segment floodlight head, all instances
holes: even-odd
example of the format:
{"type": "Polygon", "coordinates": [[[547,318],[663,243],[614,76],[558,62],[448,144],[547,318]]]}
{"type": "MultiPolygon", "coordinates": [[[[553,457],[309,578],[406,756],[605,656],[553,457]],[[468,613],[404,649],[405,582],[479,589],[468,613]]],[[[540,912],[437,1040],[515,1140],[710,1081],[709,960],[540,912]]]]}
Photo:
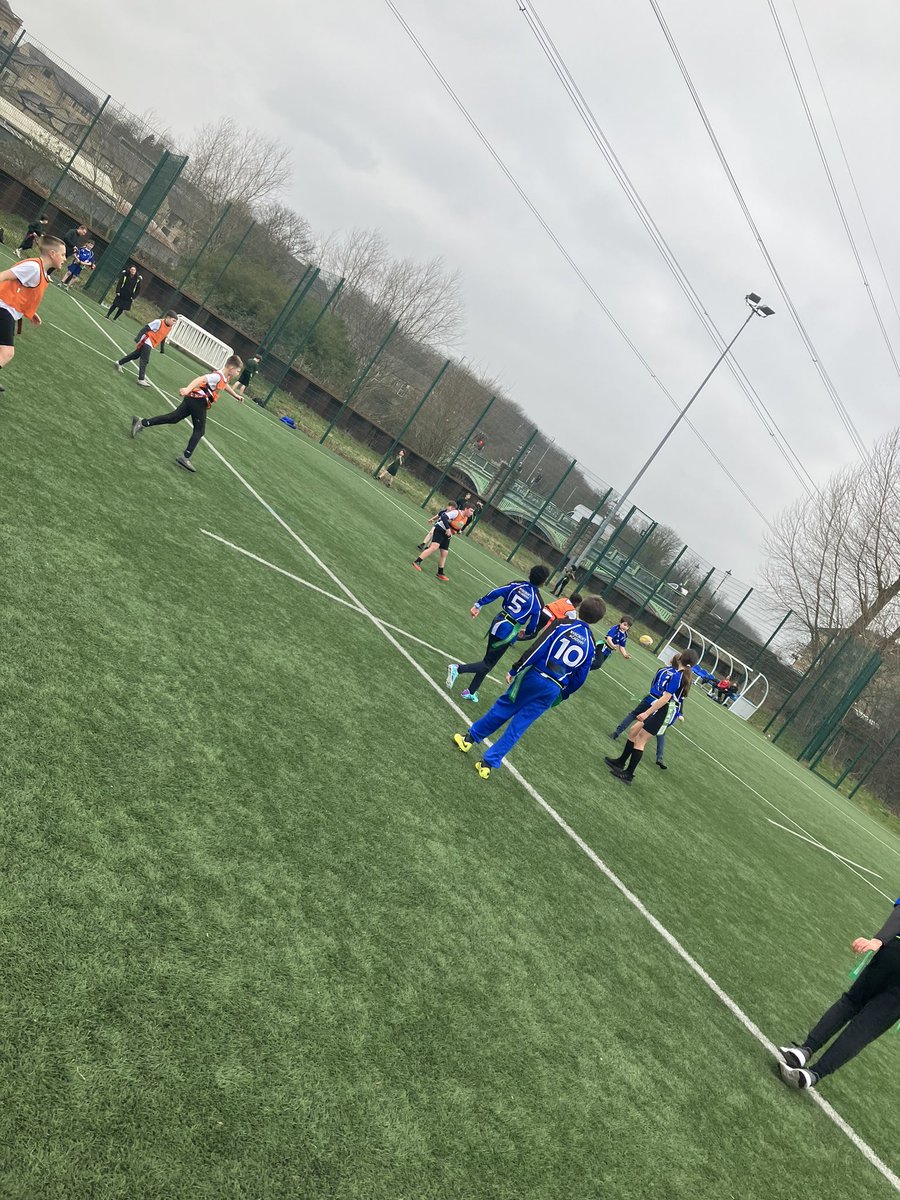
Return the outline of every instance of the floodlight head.
{"type": "Polygon", "coordinates": [[[762,304],[761,298],[758,294],[750,292],[745,298],[746,302],[751,309],[754,315],[765,317],[773,315],[774,311],[771,307],[762,304]]]}

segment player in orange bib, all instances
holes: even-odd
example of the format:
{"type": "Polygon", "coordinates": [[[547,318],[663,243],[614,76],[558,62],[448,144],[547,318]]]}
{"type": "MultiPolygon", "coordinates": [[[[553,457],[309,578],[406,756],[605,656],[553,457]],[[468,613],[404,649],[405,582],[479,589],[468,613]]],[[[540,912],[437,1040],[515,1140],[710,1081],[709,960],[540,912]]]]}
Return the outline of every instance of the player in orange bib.
{"type": "Polygon", "coordinates": [[[469,503],[466,507],[441,510],[435,521],[430,540],[426,547],[411,565],[420,572],[422,561],[436,551],[440,552],[437,578],[441,583],[450,581],[444,570],[448,554],[451,537],[460,533],[466,528],[474,512],[473,506],[469,503]]]}
{"type": "Polygon", "coordinates": [[[145,387],[150,386],[146,373],[152,351],[156,347],[163,354],[165,341],[177,321],[177,314],[171,310],[162,317],[150,322],[141,329],[136,338],[136,351],[115,361],[116,369],[121,373],[125,364],[132,361],[139,361],[138,384],[145,387]]]}
{"type": "MultiPolygon", "coordinates": [[[[14,340],[17,327],[25,318],[38,327],[41,321],[37,311],[44,293],[49,283],[48,268],[60,268],[65,260],[65,243],[60,239],[45,234],[36,239],[38,255],[27,258],[0,272],[0,368],[7,366],[14,356],[14,340]]],[[[0,384],[0,392],[5,390],[0,384]]]]}
{"type": "Polygon", "coordinates": [[[243,399],[230,385],[242,369],[244,363],[238,355],[232,355],[221,369],[198,377],[179,391],[183,401],[173,411],[151,418],[133,417],[131,428],[132,437],[136,437],[146,428],[159,425],[175,424],[187,418],[192,421],[193,430],[185,452],[176,459],[176,463],[187,471],[194,472],[195,468],[192,462],[193,453],[205,433],[207,413],[222,391],[226,391],[243,404],[243,399]]]}
{"type": "Polygon", "coordinates": [[[583,597],[578,592],[574,592],[568,597],[562,597],[547,604],[543,607],[541,615],[541,623],[539,627],[539,632],[552,622],[565,619],[574,619],[574,615],[583,597]]]}

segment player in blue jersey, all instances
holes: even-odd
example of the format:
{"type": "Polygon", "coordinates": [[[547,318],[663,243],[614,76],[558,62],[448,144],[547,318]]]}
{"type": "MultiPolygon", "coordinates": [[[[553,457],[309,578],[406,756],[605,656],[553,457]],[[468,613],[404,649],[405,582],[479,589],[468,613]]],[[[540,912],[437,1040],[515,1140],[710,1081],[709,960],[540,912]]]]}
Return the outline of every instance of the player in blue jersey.
{"type": "Polygon", "coordinates": [[[72,260],[61,283],[62,288],[67,290],[71,282],[79,278],[83,270],[93,270],[95,266],[93,250],[94,242],[89,240],[82,246],[75,249],[73,255],[72,260]]]}
{"type": "Polygon", "coordinates": [[[598,653],[594,660],[593,669],[601,668],[614,651],[618,650],[624,658],[629,659],[630,655],[625,648],[629,631],[632,624],[632,618],[623,615],[617,624],[609,630],[602,646],[598,647],[598,653]]]}
{"type": "Polygon", "coordinates": [[[510,645],[518,639],[533,637],[540,627],[543,600],[538,589],[549,578],[549,569],[542,564],[531,569],[527,581],[514,581],[491,591],[475,603],[470,610],[473,618],[477,618],[481,608],[497,600],[501,600],[501,611],[492,622],[487,633],[487,649],[482,660],[468,664],[449,663],[446,682],[448,688],[452,689],[459,674],[471,674],[473,678],[469,686],[462,692],[462,699],[478,703],[478,689],[510,645]]]}
{"type": "Polygon", "coordinates": [[[578,690],[587,679],[596,649],[594,639],[589,627],[603,619],[606,607],[600,597],[590,596],[581,602],[576,618],[552,623],[532,648],[513,665],[506,679],[510,686],[485,715],[471,726],[467,734],[456,734],[453,741],[464,754],[508,721],[506,729],[499,739],[474,765],[481,778],[487,779],[525,732],[543,713],[578,690]]]}
{"type": "Polygon", "coordinates": [[[683,711],[684,696],[679,696],[670,708],[663,726],[656,736],[656,766],[663,770],[669,769],[664,761],[666,734],[675,722],[684,720],[683,711]]]}
{"type": "Polygon", "coordinates": [[[685,700],[692,681],[692,669],[699,659],[695,650],[685,650],[677,655],[670,666],[661,668],[654,677],[648,694],[635,710],[635,723],[631,729],[626,747],[617,760],[607,756],[605,760],[615,776],[627,784],[631,783],[647,742],[664,728],[671,700],[685,700]]]}

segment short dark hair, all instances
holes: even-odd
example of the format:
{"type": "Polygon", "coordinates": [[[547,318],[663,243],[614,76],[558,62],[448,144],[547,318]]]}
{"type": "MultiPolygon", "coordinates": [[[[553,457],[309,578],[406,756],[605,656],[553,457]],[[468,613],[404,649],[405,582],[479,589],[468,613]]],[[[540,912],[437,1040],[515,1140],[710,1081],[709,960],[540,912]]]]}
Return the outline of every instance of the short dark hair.
{"type": "Polygon", "coordinates": [[[630,627],[633,623],[633,618],[628,615],[622,615],[619,619],[619,624],[626,624],[630,627]]]}
{"type": "Polygon", "coordinates": [[[583,596],[577,592],[573,592],[569,598],[570,602],[577,607],[583,600],[583,596]]]}
{"type": "Polygon", "coordinates": [[[178,316],[177,312],[170,309],[165,314],[164,319],[173,318],[171,319],[177,320],[178,316]]]}
{"type": "Polygon", "coordinates": [[[578,617],[588,624],[594,624],[600,621],[603,617],[606,611],[606,606],[601,597],[592,595],[582,600],[578,608],[578,617]]]}
{"type": "Polygon", "coordinates": [[[236,354],[230,356],[225,362],[224,366],[234,368],[239,370],[244,366],[242,359],[236,354]]]}
{"type": "Polygon", "coordinates": [[[549,577],[550,573],[549,569],[543,564],[538,564],[531,569],[529,573],[529,582],[535,586],[540,586],[546,582],[549,577]]]}

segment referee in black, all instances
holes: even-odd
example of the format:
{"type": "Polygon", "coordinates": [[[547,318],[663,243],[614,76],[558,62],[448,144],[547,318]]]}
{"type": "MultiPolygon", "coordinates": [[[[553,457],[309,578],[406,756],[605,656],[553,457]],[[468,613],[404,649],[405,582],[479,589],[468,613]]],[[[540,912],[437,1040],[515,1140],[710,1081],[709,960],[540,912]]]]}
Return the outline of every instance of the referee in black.
{"type": "Polygon", "coordinates": [[[883,927],[873,938],[858,937],[852,944],[853,951],[859,955],[873,950],[874,956],[851,987],[822,1017],[800,1044],[779,1048],[781,1076],[785,1083],[794,1088],[813,1088],[824,1078],[832,1074],[900,1020],[900,899],[883,927]],[[840,1034],[811,1067],[810,1061],[840,1030],[840,1034]]]}

